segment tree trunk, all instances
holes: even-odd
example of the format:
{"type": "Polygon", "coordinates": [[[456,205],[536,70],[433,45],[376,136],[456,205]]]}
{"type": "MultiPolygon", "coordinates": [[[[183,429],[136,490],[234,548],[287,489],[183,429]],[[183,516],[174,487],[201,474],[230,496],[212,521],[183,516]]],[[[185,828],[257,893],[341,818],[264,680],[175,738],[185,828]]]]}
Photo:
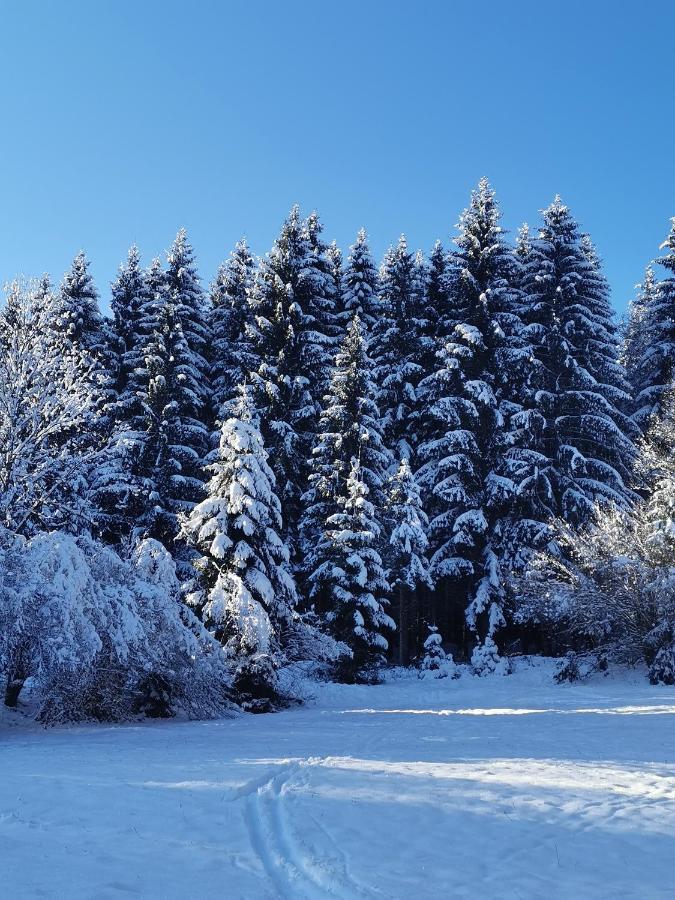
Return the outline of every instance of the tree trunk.
{"type": "Polygon", "coordinates": [[[406,589],[404,585],[400,584],[398,590],[399,624],[398,622],[399,634],[399,664],[403,666],[407,666],[409,661],[409,613],[406,594],[406,589]]]}

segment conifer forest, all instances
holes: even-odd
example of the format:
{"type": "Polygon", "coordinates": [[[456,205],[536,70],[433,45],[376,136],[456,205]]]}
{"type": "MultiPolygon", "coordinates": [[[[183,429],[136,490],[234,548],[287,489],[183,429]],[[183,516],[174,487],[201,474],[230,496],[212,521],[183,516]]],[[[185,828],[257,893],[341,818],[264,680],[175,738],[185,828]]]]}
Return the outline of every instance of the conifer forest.
{"type": "Polygon", "coordinates": [[[241,239],[206,287],[187,233],[181,229],[165,256],[148,259],[133,245],[109,291],[94,283],[83,251],[58,284],[47,275],[10,283],[0,314],[0,662],[5,704],[46,724],[151,717],[217,718],[235,711],[269,712],[299,701],[290,672],[299,667],[318,682],[378,684],[389,666],[415,667],[426,685],[459,672],[507,675],[522,654],[558,657],[561,682],[620,665],[643,664],[652,684],[675,682],[675,218],[654,253],[623,322],[615,320],[600,255],[560,196],[513,237],[503,232],[496,191],[482,178],[452,233],[426,253],[409,246],[404,235],[377,261],[363,229],[345,249],[330,243],[318,214],[292,208],[269,252],[258,259],[241,239]]]}

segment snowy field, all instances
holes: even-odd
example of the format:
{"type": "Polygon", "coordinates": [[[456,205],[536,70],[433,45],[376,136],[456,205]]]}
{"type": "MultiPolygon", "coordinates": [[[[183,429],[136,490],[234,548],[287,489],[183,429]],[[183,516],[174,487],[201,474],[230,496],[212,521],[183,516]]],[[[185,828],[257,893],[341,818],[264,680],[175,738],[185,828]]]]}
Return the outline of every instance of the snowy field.
{"type": "Polygon", "coordinates": [[[11,723],[0,727],[0,896],[8,898],[262,898],[520,898],[674,898],[675,890],[675,689],[651,686],[637,673],[576,686],[555,686],[550,679],[550,665],[541,662],[510,677],[438,682],[406,678],[376,687],[323,686],[312,704],[278,714],[208,723],[163,722],[140,725],[43,730],[11,723]]]}

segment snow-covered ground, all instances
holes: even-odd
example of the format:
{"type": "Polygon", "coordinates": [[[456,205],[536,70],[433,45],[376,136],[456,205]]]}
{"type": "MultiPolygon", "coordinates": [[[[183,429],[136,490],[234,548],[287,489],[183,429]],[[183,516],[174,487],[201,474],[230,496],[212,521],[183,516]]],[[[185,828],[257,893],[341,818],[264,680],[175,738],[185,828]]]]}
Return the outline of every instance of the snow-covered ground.
{"type": "Polygon", "coordinates": [[[526,668],[523,662],[512,677],[435,682],[406,677],[378,687],[321,686],[314,703],[278,714],[207,723],[162,722],[139,725],[44,730],[15,725],[0,726],[0,896],[10,898],[227,898],[491,898],[675,898],[675,688],[650,687],[640,673],[598,679],[584,685],[558,686],[551,683],[549,663],[526,668]]]}

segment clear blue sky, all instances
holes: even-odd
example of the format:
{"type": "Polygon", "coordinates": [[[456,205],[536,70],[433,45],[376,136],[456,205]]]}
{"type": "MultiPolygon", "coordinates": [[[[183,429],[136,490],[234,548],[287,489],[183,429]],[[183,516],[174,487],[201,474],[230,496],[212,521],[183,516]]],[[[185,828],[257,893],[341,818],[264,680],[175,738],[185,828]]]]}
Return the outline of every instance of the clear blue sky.
{"type": "Polygon", "coordinates": [[[675,2],[612,3],[599,0],[553,2],[397,2],[393,0],[176,2],[172,0],[0,1],[0,279],[47,270],[59,278],[79,248],[87,249],[103,297],[130,242],[138,242],[146,260],[166,248],[181,225],[189,229],[205,283],[242,234],[259,254],[267,250],[293,201],[320,211],[328,236],[346,247],[365,224],[377,257],[404,230],[412,246],[429,249],[437,236],[447,242],[472,187],[486,173],[498,191],[506,226],[513,231],[524,219],[536,224],[539,211],[558,191],[599,246],[619,309],[624,306],[675,216],[675,94],[673,90],[675,2]]]}

